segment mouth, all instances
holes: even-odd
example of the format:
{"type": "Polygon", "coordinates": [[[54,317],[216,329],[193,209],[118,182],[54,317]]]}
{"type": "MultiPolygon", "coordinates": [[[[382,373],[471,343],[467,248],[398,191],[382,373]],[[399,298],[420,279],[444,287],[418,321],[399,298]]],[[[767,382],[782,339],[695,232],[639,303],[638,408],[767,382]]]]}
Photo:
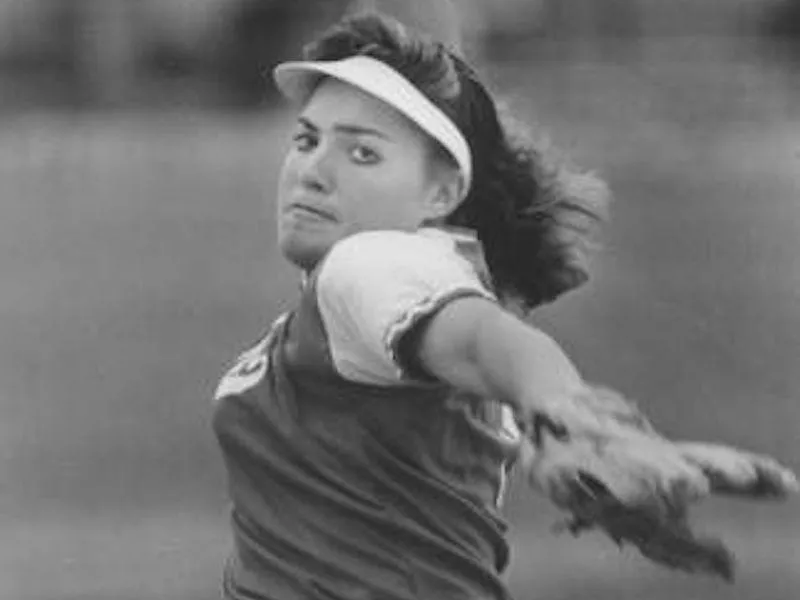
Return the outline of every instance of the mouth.
{"type": "Polygon", "coordinates": [[[299,202],[295,202],[289,205],[289,212],[294,212],[314,217],[321,220],[332,221],[337,221],[336,217],[333,213],[309,204],[299,202]]]}

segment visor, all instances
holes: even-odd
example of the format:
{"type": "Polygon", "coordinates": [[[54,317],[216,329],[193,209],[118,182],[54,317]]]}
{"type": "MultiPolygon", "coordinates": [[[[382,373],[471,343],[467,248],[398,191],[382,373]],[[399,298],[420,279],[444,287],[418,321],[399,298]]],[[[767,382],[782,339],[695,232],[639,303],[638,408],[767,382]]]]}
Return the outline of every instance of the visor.
{"type": "Polygon", "coordinates": [[[468,143],[456,125],[408,80],[395,70],[381,61],[367,56],[355,56],[336,61],[310,61],[288,62],[278,65],[273,72],[274,81],[283,95],[292,101],[301,102],[306,101],[322,77],[328,76],[352,85],[390,105],[410,119],[445,148],[455,161],[464,180],[462,193],[465,197],[472,181],[472,159],[468,143]]]}

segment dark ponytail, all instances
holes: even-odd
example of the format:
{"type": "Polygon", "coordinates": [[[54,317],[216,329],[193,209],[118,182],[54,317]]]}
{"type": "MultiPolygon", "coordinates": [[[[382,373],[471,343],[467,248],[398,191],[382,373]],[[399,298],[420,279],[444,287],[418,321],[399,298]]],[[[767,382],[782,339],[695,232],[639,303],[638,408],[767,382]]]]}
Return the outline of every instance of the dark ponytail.
{"type": "Polygon", "coordinates": [[[418,34],[413,34],[394,19],[368,13],[347,17],[306,49],[306,58],[313,60],[335,60],[355,55],[367,55],[384,62],[402,74],[456,123],[469,143],[473,159],[473,184],[465,200],[448,218],[448,224],[474,229],[483,245],[487,265],[499,296],[530,309],[553,300],[587,281],[594,233],[605,216],[609,197],[605,184],[593,175],[576,169],[548,147],[511,134],[520,129],[502,124],[496,104],[476,73],[462,58],[449,52],[443,45],[418,34]]]}

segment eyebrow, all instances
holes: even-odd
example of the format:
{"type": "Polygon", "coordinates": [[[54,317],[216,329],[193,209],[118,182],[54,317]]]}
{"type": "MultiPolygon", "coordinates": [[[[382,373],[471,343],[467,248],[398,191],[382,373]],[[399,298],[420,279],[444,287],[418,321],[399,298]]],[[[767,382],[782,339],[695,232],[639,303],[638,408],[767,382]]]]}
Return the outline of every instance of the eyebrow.
{"type": "MultiPolygon", "coordinates": [[[[335,123],[333,127],[333,131],[350,135],[367,135],[377,137],[389,141],[392,139],[383,132],[376,129],[348,123],[335,123]]],[[[306,117],[302,116],[298,118],[298,122],[305,127],[313,131],[319,131],[319,127],[306,117]]]]}

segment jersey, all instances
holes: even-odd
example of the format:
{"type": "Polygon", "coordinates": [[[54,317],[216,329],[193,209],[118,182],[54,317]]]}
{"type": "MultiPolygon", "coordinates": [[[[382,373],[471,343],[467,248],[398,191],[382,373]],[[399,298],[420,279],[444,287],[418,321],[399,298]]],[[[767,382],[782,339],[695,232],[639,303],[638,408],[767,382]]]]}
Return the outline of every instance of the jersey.
{"type": "Polygon", "coordinates": [[[455,298],[473,294],[491,300],[474,239],[436,230],[413,233],[383,232],[356,234],[338,243],[305,282],[296,307],[278,319],[254,347],[241,355],[217,389],[213,423],[227,469],[234,547],[225,569],[223,588],[227,598],[238,600],[420,600],[495,600],[509,597],[501,574],[508,563],[507,526],[498,510],[506,471],[514,459],[517,434],[508,410],[498,403],[461,393],[419,371],[402,353],[402,341],[421,321],[455,298]]]}

